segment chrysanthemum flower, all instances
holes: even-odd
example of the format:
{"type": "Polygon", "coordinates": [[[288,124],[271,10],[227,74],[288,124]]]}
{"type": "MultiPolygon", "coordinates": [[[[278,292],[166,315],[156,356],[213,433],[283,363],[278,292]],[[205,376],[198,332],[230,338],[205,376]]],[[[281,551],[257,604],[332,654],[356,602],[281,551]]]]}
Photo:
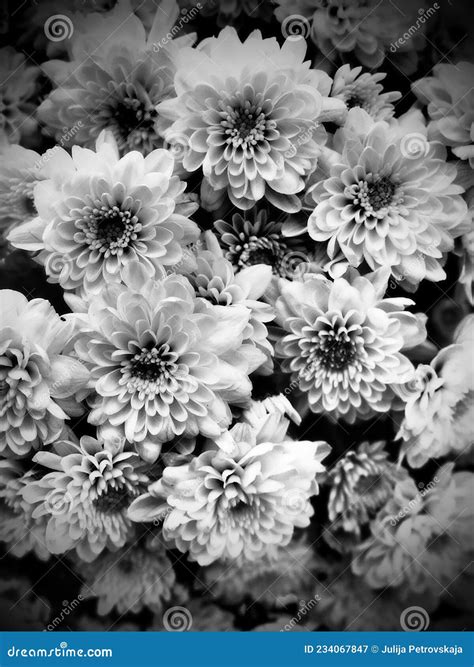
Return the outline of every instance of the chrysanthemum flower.
{"type": "Polygon", "coordinates": [[[9,459],[0,460],[0,541],[5,543],[8,552],[19,558],[33,552],[41,560],[46,560],[51,556],[45,544],[46,521],[42,520],[32,520],[32,507],[22,498],[22,491],[30,483],[36,479],[32,471],[26,471],[20,461],[9,459]]]}
{"type": "Polygon", "coordinates": [[[39,67],[28,64],[24,55],[16,51],[9,45],[0,49],[0,146],[12,143],[19,143],[22,138],[26,140],[37,130],[37,122],[34,117],[35,105],[31,99],[36,91],[39,67]]]}
{"type": "Polygon", "coordinates": [[[368,113],[375,120],[386,120],[392,117],[394,113],[393,103],[402,97],[400,92],[383,92],[383,87],[380,82],[385,79],[386,74],[378,72],[374,73],[362,72],[362,67],[351,68],[347,63],[338,69],[335,74],[330,96],[342,100],[348,109],[359,107],[368,113]]]}
{"type": "Polygon", "coordinates": [[[93,423],[125,435],[130,442],[152,444],[157,447],[178,435],[192,437],[199,433],[215,438],[228,427],[232,418],[228,403],[244,403],[250,398],[251,386],[248,375],[266,359],[252,346],[242,345],[250,314],[249,308],[242,306],[217,310],[203,299],[197,299],[193,287],[184,276],[171,275],[159,281],[150,280],[143,268],[135,263],[123,275],[125,284],[107,287],[90,304],[87,323],[83,326],[83,337],[75,344],[79,357],[90,367],[96,395],[90,419],[93,423]]]}
{"type": "Polygon", "coordinates": [[[471,501],[474,475],[468,472],[453,472],[453,464],[447,464],[439,470],[424,492],[420,492],[410,478],[396,485],[393,497],[379,513],[371,526],[372,535],[359,547],[357,556],[352,563],[353,572],[364,579],[369,588],[380,589],[387,587],[405,588],[416,593],[425,594],[428,601],[438,597],[470,563],[474,546],[472,535],[473,510],[471,501]]]}
{"type": "Polygon", "coordinates": [[[413,467],[422,467],[429,459],[466,452],[474,443],[474,379],[473,375],[474,359],[473,353],[474,327],[474,315],[470,315],[463,321],[455,335],[453,344],[441,350],[432,361],[430,365],[418,365],[414,380],[407,388],[405,412],[399,435],[403,439],[402,450],[406,455],[409,465],[413,467]]]}
{"type": "Polygon", "coordinates": [[[361,537],[362,529],[386,502],[390,498],[396,481],[402,478],[404,471],[388,460],[384,441],[371,443],[364,442],[355,450],[351,450],[341,458],[329,472],[327,480],[329,488],[328,513],[330,524],[327,529],[330,536],[330,543],[337,548],[344,550],[347,542],[354,543],[361,537]]]}
{"type": "Polygon", "coordinates": [[[139,18],[135,15],[129,0],[120,0],[111,12],[76,14],[73,21],[74,31],[68,43],[70,62],[52,60],[42,65],[56,87],[38,108],[38,118],[55,137],[66,145],[92,146],[102,130],[107,129],[113,133],[121,153],[136,149],[145,154],[163,145],[161,120],[155,106],[173,94],[173,54],[179,47],[193,42],[193,36],[182,35],[173,41],[167,37],[180,12],[175,0],[164,0],[161,7],[155,9],[155,19],[148,34],[139,18]]]}
{"type": "Polygon", "coordinates": [[[297,602],[308,593],[313,582],[311,570],[315,556],[313,551],[306,543],[299,541],[293,541],[285,547],[278,547],[258,560],[250,561],[240,559],[230,562],[216,562],[201,572],[199,577],[210,591],[212,596],[229,605],[235,605],[247,598],[270,607],[280,607],[297,602]]]}
{"type": "Polygon", "coordinates": [[[471,167],[474,168],[474,90],[472,84],[474,76],[474,63],[461,62],[455,65],[444,63],[440,63],[433,68],[433,75],[421,79],[415,82],[412,87],[414,93],[422,103],[426,104],[429,117],[428,131],[430,139],[434,141],[439,141],[445,145],[452,148],[454,154],[461,160],[468,160],[471,167]]]}
{"type": "Polygon", "coordinates": [[[52,452],[40,452],[34,456],[34,461],[50,470],[37,481],[33,481],[23,489],[23,498],[34,507],[32,519],[47,519],[46,536],[46,546],[52,554],[60,554],[75,549],[79,557],[89,563],[106,549],[116,550],[124,546],[135,535],[135,528],[127,516],[127,510],[132,500],[144,490],[149,481],[139,457],[135,452],[125,449],[124,442],[117,439],[102,443],[85,435],[80,442],[60,441],[56,443],[52,452]]]}
{"type": "Polygon", "coordinates": [[[221,246],[224,250],[226,259],[230,261],[236,271],[258,264],[265,264],[271,266],[274,276],[287,277],[294,271],[296,263],[309,260],[309,254],[302,243],[291,238],[283,238],[282,233],[283,223],[271,220],[265,210],[261,210],[253,215],[250,219],[236,212],[232,217],[232,221],[218,220],[214,224],[221,246]]]}
{"type": "Polygon", "coordinates": [[[407,123],[416,122],[417,114],[409,114],[397,127],[381,121],[375,124],[361,108],[349,112],[345,129],[341,131],[338,139],[341,149],[340,161],[331,167],[329,178],[318,183],[311,192],[316,206],[308,222],[308,233],[317,242],[328,242],[328,253],[332,259],[341,251],[350,265],[358,266],[365,261],[371,269],[390,265],[397,279],[416,286],[422,279],[437,281],[445,278],[443,253],[453,249],[454,238],[462,233],[462,223],[466,215],[466,205],[461,196],[462,188],[454,183],[457,168],[445,161],[445,152],[439,144],[429,144],[420,133],[408,133],[407,123]]]}
{"type": "Polygon", "coordinates": [[[365,419],[389,409],[396,395],[396,388],[413,378],[414,368],[402,351],[422,342],[427,337],[423,317],[404,312],[404,307],[414,302],[403,298],[383,298],[390,272],[381,269],[362,278],[354,271],[332,282],[323,276],[303,275],[304,282],[291,282],[281,279],[280,283],[281,295],[276,303],[277,321],[285,333],[277,345],[276,354],[283,359],[282,368],[306,395],[311,411],[318,413],[324,412],[352,423],[358,419],[365,419]]]}
{"type": "Polygon", "coordinates": [[[2,321],[0,331],[0,394],[2,403],[0,410],[0,451],[5,455],[23,456],[58,437],[69,414],[80,414],[82,410],[75,399],[75,394],[87,385],[88,371],[67,349],[73,334],[73,324],[60,318],[47,300],[35,299],[29,302],[21,293],[10,290],[0,290],[0,309],[2,313],[2,321]]]}
{"type": "Polygon", "coordinates": [[[159,149],[144,157],[139,152],[132,152],[120,159],[115,141],[110,133],[104,132],[98,140],[96,151],[74,147],[70,156],[62,149],[53,150],[48,164],[49,179],[37,184],[34,191],[34,201],[40,217],[13,230],[8,238],[15,247],[40,252],[37,260],[43,264],[50,281],[59,282],[64,290],[100,291],[106,283],[120,281],[121,271],[131,262],[138,261],[153,275],[160,266],[173,266],[183,260],[183,247],[198,238],[199,228],[187,216],[198,208],[183,195],[187,185],[173,174],[174,160],[168,151],[159,149]],[[58,258],[62,261],[60,273],[54,268],[58,258]]]}
{"type": "Polygon", "coordinates": [[[243,344],[251,355],[251,346],[255,347],[261,357],[263,354],[263,363],[260,369],[264,374],[269,374],[273,367],[272,357],[273,348],[268,339],[267,323],[274,319],[274,309],[269,305],[260,301],[268,287],[272,278],[272,272],[270,267],[264,264],[259,264],[245,268],[235,275],[232,264],[225,258],[216,238],[211,232],[206,232],[203,236],[203,242],[196,252],[196,268],[190,273],[185,273],[195,289],[196,297],[206,299],[215,309],[218,317],[229,309],[237,308],[240,312],[243,308],[248,309],[249,315],[248,325],[245,330],[243,344]]]}
{"type": "Polygon", "coordinates": [[[309,62],[304,62],[305,40],[287,41],[281,49],[275,39],[263,39],[260,31],[255,31],[242,43],[233,28],[225,28],[217,37],[204,40],[197,49],[185,48],[176,55],[177,69],[175,80],[176,96],[158,105],[158,111],[168,119],[170,125],[164,137],[171,142],[178,136],[186,147],[183,162],[184,168],[192,172],[202,167],[204,175],[213,189],[227,192],[233,204],[241,209],[248,209],[265,197],[278,208],[291,212],[302,208],[298,195],[304,188],[304,178],[315,168],[320,146],[327,136],[321,122],[336,117],[345,107],[341,101],[328,99],[331,81],[323,71],[311,70],[309,62]],[[297,151],[290,150],[296,145],[297,151]]]}
{"type": "Polygon", "coordinates": [[[281,417],[280,413],[269,416],[261,430],[256,432],[249,424],[239,423],[218,442],[223,448],[207,450],[184,465],[165,468],[162,479],[150,486],[147,493],[133,503],[129,514],[136,521],[150,521],[166,512],[163,527],[163,538],[201,565],[208,565],[217,560],[234,560],[238,558],[255,561],[272,552],[276,546],[286,546],[291,540],[295,527],[307,527],[314,510],[310,502],[311,496],[318,493],[317,476],[325,470],[320,461],[328,454],[329,446],[323,442],[271,441],[272,423],[278,432],[281,417]]]}
{"type": "Polygon", "coordinates": [[[403,39],[406,32],[418,19],[417,10],[409,0],[399,0],[396,5],[390,2],[374,0],[326,0],[276,0],[277,7],[275,11],[276,18],[282,23],[283,32],[291,34],[293,21],[297,22],[298,30],[306,36],[310,33],[313,40],[317,46],[328,59],[333,61],[338,54],[346,58],[351,56],[370,69],[380,67],[390,47],[390,59],[397,55],[398,64],[407,73],[416,69],[417,59],[416,51],[424,45],[423,25],[403,39]],[[301,22],[300,15],[307,20],[307,24],[299,26],[301,22]]]}
{"type": "Polygon", "coordinates": [[[48,153],[43,157],[36,152],[17,145],[11,145],[2,150],[0,166],[0,237],[5,237],[10,229],[24,222],[32,220],[37,214],[33,193],[36,183],[47,178],[45,168],[48,161],[48,153]]]}
{"type": "Polygon", "coordinates": [[[99,615],[106,615],[114,610],[123,615],[130,612],[139,614],[145,607],[160,612],[164,605],[170,601],[176,577],[171,563],[163,549],[150,549],[143,545],[125,547],[119,551],[102,554],[92,563],[79,566],[79,572],[86,579],[81,591],[83,599],[98,598],[97,610],[99,615]]]}

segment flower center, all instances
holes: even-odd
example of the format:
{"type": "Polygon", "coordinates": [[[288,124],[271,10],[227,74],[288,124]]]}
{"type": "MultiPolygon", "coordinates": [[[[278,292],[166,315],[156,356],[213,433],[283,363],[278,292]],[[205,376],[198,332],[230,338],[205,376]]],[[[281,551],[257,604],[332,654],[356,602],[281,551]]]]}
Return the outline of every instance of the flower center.
{"type": "Polygon", "coordinates": [[[356,355],[356,346],[351,340],[347,332],[343,330],[338,332],[333,331],[329,331],[320,345],[318,355],[321,364],[328,370],[341,370],[349,365],[354,359],[356,355]]]}
{"type": "Polygon", "coordinates": [[[151,103],[147,104],[142,100],[137,98],[128,96],[125,91],[119,91],[119,99],[114,101],[103,113],[104,119],[113,132],[121,151],[126,150],[136,150],[149,152],[159,144],[159,138],[155,130],[158,114],[154,107],[151,103]]]}
{"type": "Polygon", "coordinates": [[[81,221],[76,222],[76,226],[84,233],[84,242],[94,250],[98,251],[106,256],[115,255],[121,255],[138,237],[138,233],[142,228],[137,216],[127,210],[123,211],[116,205],[111,208],[103,205],[98,208],[85,207],[81,221]]]}
{"type": "Polygon", "coordinates": [[[346,100],[346,105],[348,109],[351,109],[355,107],[364,107],[365,103],[365,101],[362,97],[357,94],[353,93],[346,100]]]}
{"type": "Polygon", "coordinates": [[[238,265],[242,267],[258,264],[266,264],[271,266],[274,274],[279,275],[282,261],[287,248],[282,244],[271,238],[265,238],[251,237],[247,243],[235,248],[235,252],[239,255],[238,261],[238,265]]]}
{"type": "Polygon", "coordinates": [[[131,393],[138,391],[150,395],[154,395],[162,393],[173,384],[176,384],[175,376],[179,366],[176,364],[177,356],[174,352],[170,351],[169,345],[163,345],[158,348],[154,347],[150,349],[144,348],[138,353],[134,355],[132,359],[126,362],[122,369],[123,376],[122,383],[126,383],[128,391],[131,393]]]}
{"type": "Polygon", "coordinates": [[[231,525],[238,526],[241,528],[246,528],[250,529],[253,526],[257,525],[257,520],[260,514],[258,498],[249,498],[248,501],[238,498],[231,502],[228,512],[228,519],[231,525]]]}
{"type": "Polygon", "coordinates": [[[392,202],[396,189],[395,184],[387,177],[383,177],[367,185],[367,198],[370,205],[375,212],[387,206],[392,202]]]}
{"type": "Polygon", "coordinates": [[[117,514],[123,511],[130,503],[130,495],[127,489],[123,487],[119,488],[111,488],[94,500],[94,504],[98,512],[109,515],[112,514],[117,514]]]}
{"type": "Polygon", "coordinates": [[[235,147],[249,148],[265,140],[266,133],[273,121],[268,121],[265,114],[260,106],[251,103],[247,101],[244,105],[236,108],[226,107],[224,119],[221,124],[225,129],[225,133],[227,136],[227,144],[231,144],[235,147]]]}

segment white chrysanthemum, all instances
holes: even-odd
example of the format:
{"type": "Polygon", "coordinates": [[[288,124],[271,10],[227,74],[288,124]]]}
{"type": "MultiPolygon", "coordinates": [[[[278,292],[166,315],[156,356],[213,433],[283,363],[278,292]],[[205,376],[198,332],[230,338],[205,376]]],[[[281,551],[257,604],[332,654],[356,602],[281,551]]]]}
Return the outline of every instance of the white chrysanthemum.
{"type": "Polygon", "coordinates": [[[297,602],[307,594],[311,588],[313,581],[311,570],[314,559],[314,553],[311,547],[303,542],[293,541],[285,547],[276,548],[258,560],[250,561],[239,559],[231,563],[225,562],[216,562],[201,572],[199,577],[213,596],[228,605],[236,605],[246,600],[252,600],[270,607],[280,607],[297,602]]]}
{"type": "Polygon", "coordinates": [[[99,615],[106,615],[115,610],[122,615],[130,612],[139,614],[145,607],[159,612],[166,603],[170,601],[176,578],[172,565],[164,550],[153,550],[141,545],[134,547],[125,547],[118,551],[101,555],[93,563],[80,566],[79,572],[86,579],[81,591],[83,599],[98,598],[97,610],[99,615]]]}
{"type": "Polygon", "coordinates": [[[386,120],[392,117],[394,113],[393,103],[401,98],[401,92],[383,92],[383,87],[380,82],[385,79],[386,74],[377,72],[377,73],[362,72],[362,67],[351,68],[347,63],[336,70],[330,96],[343,101],[348,109],[359,107],[368,113],[375,120],[386,120]]]}
{"type": "Polygon", "coordinates": [[[395,398],[398,387],[413,378],[414,368],[402,351],[422,342],[426,338],[425,317],[403,312],[413,301],[403,298],[383,298],[390,272],[381,269],[362,278],[355,271],[332,282],[323,276],[303,275],[303,282],[280,281],[281,295],[276,303],[277,321],[285,334],[277,344],[276,355],[283,359],[282,368],[306,395],[311,411],[318,413],[327,413],[352,423],[358,419],[366,419],[378,413],[387,412],[395,398]]]}
{"type": "Polygon", "coordinates": [[[276,0],[275,15],[282,24],[283,33],[287,33],[296,30],[305,35],[310,32],[312,39],[325,56],[332,61],[338,53],[344,60],[351,56],[356,59],[363,65],[371,69],[381,65],[389,48],[391,60],[396,54],[398,66],[407,73],[415,71],[417,63],[416,51],[423,47],[424,41],[423,23],[417,23],[418,15],[418,7],[408,0],[398,0],[396,4],[383,0],[324,0],[276,0]],[[416,23],[416,31],[406,33],[416,23]],[[303,26],[301,16],[307,21],[303,26]],[[295,22],[297,27],[292,27],[295,22]]]}
{"type": "Polygon", "coordinates": [[[74,31],[68,43],[70,62],[52,60],[42,65],[56,87],[38,108],[38,118],[55,137],[65,145],[92,146],[103,129],[112,131],[122,154],[135,149],[145,154],[163,145],[162,132],[163,123],[156,109],[157,104],[173,94],[173,78],[174,74],[173,55],[177,49],[192,42],[194,37],[184,35],[173,41],[167,37],[180,12],[175,0],[164,0],[159,8],[155,8],[155,19],[148,34],[139,18],[134,15],[129,0],[120,0],[111,12],[76,14],[73,20],[74,31]]]}
{"type": "Polygon", "coordinates": [[[32,98],[37,88],[37,82],[40,70],[36,65],[30,65],[23,54],[16,51],[9,45],[0,49],[0,146],[12,143],[19,143],[21,139],[26,140],[37,131],[37,122],[34,116],[35,107],[32,98]]]}
{"type": "Polygon", "coordinates": [[[308,232],[315,241],[328,243],[328,255],[334,259],[341,251],[349,264],[356,267],[365,262],[372,269],[382,266],[391,267],[397,279],[415,286],[423,279],[437,281],[445,278],[443,253],[453,249],[455,237],[462,233],[462,223],[466,215],[466,205],[461,195],[463,189],[455,183],[456,167],[446,162],[444,149],[438,144],[431,144],[424,138],[423,131],[410,133],[410,125],[419,126],[417,113],[410,114],[396,125],[380,122],[375,123],[361,108],[349,112],[346,125],[336,138],[336,144],[340,149],[340,159],[330,167],[330,177],[321,181],[312,189],[312,196],[317,206],[308,220],[308,232]]]}
{"type": "Polygon", "coordinates": [[[36,479],[32,471],[25,471],[21,463],[15,460],[6,459],[0,461],[0,541],[5,543],[9,553],[20,558],[32,552],[41,560],[46,560],[51,556],[45,543],[46,522],[41,520],[32,520],[32,507],[22,498],[22,490],[30,483],[36,479]]]}
{"type": "Polygon", "coordinates": [[[281,413],[269,414],[258,432],[248,424],[240,423],[218,440],[219,448],[209,449],[184,465],[165,468],[162,479],[150,486],[147,493],[133,503],[129,514],[136,521],[149,521],[164,515],[163,538],[201,565],[208,565],[218,560],[234,560],[238,558],[255,561],[272,552],[276,546],[288,546],[296,527],[302,528],[307,526],[314,511],[310,501],[311,496],[318,493],[317,476],[325,470],[320,461],[329,453],[329,446],[323,442],[281,440],[281,413]],[[271,439],[275,433],[276,441],[271,439]]]}
{"type": "Polygon", "coordinates": [[[409,465],[413,467],[422,467],[430,458],[438,458],[452,454],[458,455],[467,451],[474,443],[474,378],[473,374],[474,362],[473,348],[474,334],[474,315],[469,315],[461,324],[455,335],[453,344],[441,350],[429,365],[418,366],[414,380],[407,388],[405,412],[399,435],[403,439],[402,452],[406,454],[409,465]]]}
{"type": "Polygon", "coordinates": [[[85,368],[67,349],[73,334],[73,324],[60,318],[47,300],[35,299],[29,302],[21,293],[10,290],[0,290],[0,309],[2,316],[0,331],[0,451],[5,455],[23,456],[58,437],[69,414],[74,415],[81,414],[81,409],[74,397],[87,384],[88,374],[85,368]]]}
{"type": "Polygon", "coordinates": [[[121,159],[112,135],[104,132],[98,140],[96,151],[74,146],[70,157],[62,148],[52,152],[48,166],[50,178],[37,184],[34,191],[34,200],[39,217],[12,230],[8,238],[13,246],[32,251],[40,251],[37,260],[43,264],[50,280],[59,283],[66,290],[84,290],[88,292],[98,292],[108,283],[120,281],[122,269],[131,262],[138,261],[153,275],[159,267],[177,264],[183,260],[183,247],[199,237],[199,227],[187,217],[198,207],[187,201],[184,192],[187,185],[173,174],[174,160],[168,151],[159,149],[144,157],[139,152],[131,152],[121,159]]]}
{"type": "Polygon", "coordinates": [[[266,374],[271,373],[273,366],[272,356],[273,348],[268,339],[267,323],[274,319],[274,309],[269,305],[260,301],[268,287],[272,278],[272,272],[270,266],[259,264],[245,268],[235,275],[232,264],[225,258],[216,238],[212,232],[206,232],[203,237],[203,244],[199,246],[195,253],[196,261],[196,267],[191,273],[185,272],[195,290],[197,297],[204,299],[214,306],[218,319],[221,313],[225,314],[229,308],[247,309],[249,313],[248,325],[244,331],[244,338],[243,342],[250,355],[252,351],[249,346],[254,346],[260,355],[264,354],[264,363],[260,368],[260,372],[266,374]]]}
{"type": "Polygon", "coordinates": [[[310,69],[310,62],[304,62],[305,45],[303,40],[287,40],[281,48],[275,39],[263,39],[260,31],[254,31],[242,44],[234,28],[226,28],[216,37],[205,39],[197,49],[184,48],[176,55],[177,71],[175,79],[176,97],[161,103],[157,108],[169,121],[170,126],[165,133],[165,138],[171,142],[179,137],[184,146],[183,166],[190,172],[201,168],[212,189],[227,192],[233,204],[241,209],[248,209],[265,197],[278,208],[291,212],[302,208],[298,195],[304,188],[304,178],[315,168],[321,144],[325,143],[326,133],[321,122],[338,116],[345,107],[341,101],[328,99],[331,80],[324,72],[310,69]]]}
{"type": "Polygon", "coordinates": [[[454,154],[461,160],[468,160],[471,167],[474,168],[474,90],[472,84],[474,76],[474,63],[461,62],[455,65],[444,63],[440,63],[433,68],[433,75],[421,79],[415,82],[412,87],[413,91],[420,101],[427,105],[427,110],[430,121],[428,125],[428,132],[431,140],[439,141],[445,145],[452,148],[454,154]]]}
{"type": "Polygon", "coordinates": [[[436,598],[454,581],[470,563],[474,549],[472,526],[473,518],[472,493],[474,474],[467,472],[453,472],[453,464],[447,464],[440,469],[426,490],[420,492],[410,478],[396,485],[392,499],[382,508],[371,526],[372,535],[359,547],[357,556],[352,562],[353,572],[364,579],[369,588],[380,589],[394,587],[426,595],[428,600],[436,598]]]}
{"type": "Polygon", "coordinates": [[[37,213],[34,201],[34,185],[46,177],[41,170],[42,163],[40,155],[34,151],[25,148],[19,145],[10,145],[1,152],[2,161],[0,165],[0,224],[2,228],[7,228],[12,225],[17,224],[33,218],[37,213]]]}
{"type": "Polygon", "coordinates": [[[339,550],[345,551],[346,545],[354,544],[360,537],[364,528],[391,496],[395,483],[404,476],[404,469],[398,470],[395,464],[390,462],[382,440],[374,443],[363,442],[356,450],[351,450],[340,459],[329,472],[327,482],[329,487],[328,516],[330,524],[327,529],[330,544],[339,550]]]}
{"type": "Polygon", "coordinates": [[[87,319],[76,347],[79,356],[90,369],[96,394],[90,419],[94,423],[126,436],[129,441],[155,447],[178,436],[192,437],[200,433],[214,438],[227,428],[232,418],[228,403],[244,404],[250,396],[251,384],[248,377],[266,358],[254,346],[242,345],[251,312],[243,305],[218,310],[203,299],[197,299],[193,287],[184,276],[171,275],[160,281],[150,280],[139,264],[129,266],[123,277],[125,284],[105,288],[90,304],[87,319]]]}
{"type": "Polygon", "coordinates": [[[34,198],[34,188],[37,183],[47,178],[45,171],[48,160],[48,152],[43,157],[33,150],[27,149],[19,145],[10,145],[0,152],[0,237],[5,237],[10,229],[23,223],[32,220],[37,214],[34,198]]]}
{"type": "Polygon", "coordinates": [[[123,440],[116,439],[102,443],[85,435],[79,442],[57,441],[52,452],[40,452],[34,456],[34,461],[50,470],[37,481],[33,481],[23,489],[23,499],[33,507],[32,519],[47,520],[46,535],[46,546],[52,554],[60,554],[75,549],[81,559],[90,562],[106,549],[118,550],[135,536],[135,528],[127,516],[127,510],[133,499],[145,489],[149,480],[144,471],[142,462],[136,453],[125,449],[123,440]]]}

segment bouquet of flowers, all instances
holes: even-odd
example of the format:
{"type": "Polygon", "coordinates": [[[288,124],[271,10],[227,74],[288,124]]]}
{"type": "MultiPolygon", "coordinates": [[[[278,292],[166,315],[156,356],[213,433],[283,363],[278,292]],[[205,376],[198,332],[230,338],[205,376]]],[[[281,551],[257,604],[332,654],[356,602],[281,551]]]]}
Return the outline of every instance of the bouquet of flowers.
{"type": "Polygon", "coordinates": [[[474,224],[474,58],[467,40],[451,43],[460,19],[451,7],[371,0],[242,0],[73,0],[65,10],[58,0],[31,1],[2,17],[0,59],[0,333],[0,519],[2,617],[10,629],[143,630],[372,630],[463,629],[472,610],[474,390],[474,224]]]}

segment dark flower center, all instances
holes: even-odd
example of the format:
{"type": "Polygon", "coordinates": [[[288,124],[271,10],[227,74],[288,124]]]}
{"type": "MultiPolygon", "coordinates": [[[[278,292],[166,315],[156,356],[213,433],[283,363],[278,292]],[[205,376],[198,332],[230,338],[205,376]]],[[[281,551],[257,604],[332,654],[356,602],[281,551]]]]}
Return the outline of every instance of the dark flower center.
{"type": "Polygon", "coordinates": [[[152,105],[145,105],[143,101],[136,98],[126,97],[118,101],[109,111],[110,119],[121,149],[125,148],[142,150],[145,147],[158,138],[155,129],[155,125],[158,115],[155,109],[152,105]]]}
{"type": "Polygon", "coordinates": [[[318,355],[323,366],[329,370],[340,370],[348,366],[354,359],[356,355],[356,349],[354,344],[350,339],[346,332],[338,333],[331,331],[320,346],[318,355]]]}
{"type": "Polygon", "coordinates": [[[266,264],[271,266],[274,274],[279,275],[282,260],[287,249],[286,246],[271,238],[262,238],[252,237],[243,245],[234,249],[234,252],[239,255],[238,264],[241,266],[250,266],[258,264],[266,264]]]}
{"type": "Polygon", "coordinates": [[[85,237],[84,242],[94,249],[105,255],[121,255],[138,237],[138,233],[142,227],[136,215],[127,210],[123,211],[117,206],[109,207],[103,205],[99,208],[89,208],[84,211],[84,217],[76,223],[77,227],[83,231],[85,237]]]}
{"type": "Polygon", "coordinates": [[[275,261],[275,256],[272,250],[269,248],[260,247],[253,250],[249,252],[246,262],[247,265],[265,264],[269,265],[273,265],[275,261]]]}
{"type": "Polygon", "coordinates": [[[364,101],[359,95],[353,94],[346,99],[346,105],[348,109],[350,109],[356,107],[363,107],[365,103],[365,99],[364,101]]]}
{"type": "Polygon", "coordinates": [[[266,132],[271,125],[275,125],[273,121],[268,121],[265,114],[260,106],[246,102],[244,106],[233,108],[229,106],[225,108],[224,117],[222,124],[225,129],[228,144],[232,144],[236,147],[250,148],[265,140],[266,132]]]}
{"type": "Polygon", "coordinates": [[[134,356],[130,366],[130,371],[132,376],[138,379],[150,382],[156,381],[169,372],[172,363],[170,355],[160,349],[153,348],[152,350],[146,350],[134,356]]]}
{"type": "Polygon", "coordinates": [[[130,503],[130,494],[126,488],[122,487],[123,488],[111,488],[94,500],[94,504],[98,512],[105,514],[117,514],[123,511],[130,503]]]}
{"type": "Polygon", "coordinates": [[[176,385],[176,380],[175,376],[180,366],[176,363],[178,358],[177,354],[170,350],[169,345],[164,344],[159,347],[154,347],[150,349],[144,348],[136,354],[128,361],[123,363],[122,371],[123,375],[122,383],[126,383],[129,393],[142,392],[148,395],[154,395],[163,393],[172,385],[176,385]]]}
{"type": "Polygon", "coordinates": [[[396,188],[395,184],[387,177],[383,177],[371,183],[369,183],[367,189],[367,197],[370,204],[374,211],[377,211],[389,205],[392,201],[396,188]]]}

